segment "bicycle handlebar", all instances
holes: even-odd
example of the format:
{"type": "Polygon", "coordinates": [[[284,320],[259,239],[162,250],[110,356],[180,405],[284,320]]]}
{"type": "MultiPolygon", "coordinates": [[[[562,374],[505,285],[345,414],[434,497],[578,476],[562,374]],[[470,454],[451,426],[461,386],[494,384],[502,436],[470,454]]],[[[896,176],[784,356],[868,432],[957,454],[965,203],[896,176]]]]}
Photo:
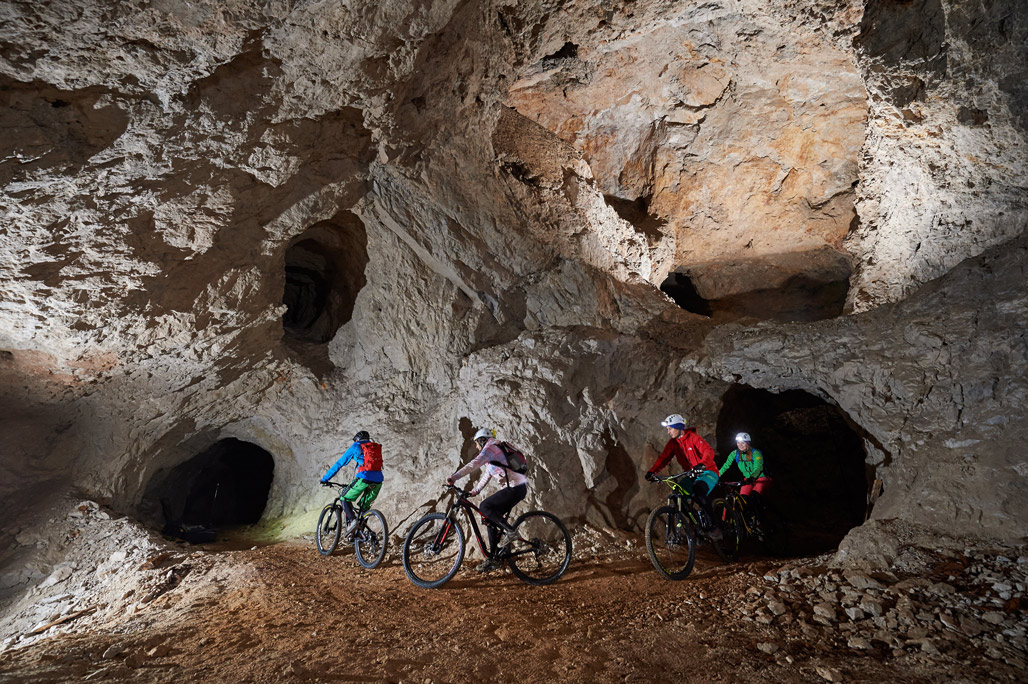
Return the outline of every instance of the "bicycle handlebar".
{"type": "Polygon", "coordinates": [[[340,488],[345,488],[349,486],[338,483],[330,481],[323,481],[325,482],[321,482],[322,486],[332,486],[340,488]]]}
{"type": "Polygon", "coordinates": [[[460,496],[465,498],[470,496],[469,492],[462,488],[447,483],[444,485],[444,489],[451,490],[456,493],[460,496]]]}
{"type": "Polygon", "coordinates": [[[665,476],[658,475],[654,473],[656,479],[653,481],[660,482],[665,482],[674,481],[676,482],[686,477],[690,477],[695,478],[698,474],[694,474],[693,470],[689,470],[681,473],[665,476]]]}

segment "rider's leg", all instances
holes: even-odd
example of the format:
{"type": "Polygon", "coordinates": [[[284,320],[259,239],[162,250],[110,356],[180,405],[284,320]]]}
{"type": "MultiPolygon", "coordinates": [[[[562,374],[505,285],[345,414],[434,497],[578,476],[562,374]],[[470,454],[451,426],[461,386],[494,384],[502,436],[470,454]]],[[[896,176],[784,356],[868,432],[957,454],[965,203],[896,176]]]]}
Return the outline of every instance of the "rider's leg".
{"type": "Polygon", "coordinates": [[[357,477],[342,494],[340,498],[345,515],[347,526],[355,519],[356,515],[353,505],[353,502],[357,501],[363,493],[365,485],[365,481],[357,477]]]}
{"type": "Polygon", "coordinates": [[[527,485],[523,484],[515,487],[506,487],[483,500],[479,507],[485,517],[500,527],[492,525],[487,525],[491,555],[495,554],[500,539],[502,528],[507,527],[504,519],[517,503],[524,499],[527,494],[527,485]]]}
{"type": "Polygon", "coordinates": [[[763,498],[764,492],[769,482],[769,478],[761,477],[755,481],[751,488],[752,489],[749,498],[752,503],[757,510],[763,510],[763,498]]]}
{"type": "Polygon", "coordinates": [[[708,483],[698,478],[693,485],[693,496],[701,506],[705,513],[704,520],[704,529],[709,529],[712,527],[713,515],[708,496],[707,495],[709,492],[708,483]]]}
{"type": "Polygon", "coordinates": [[[344,493],[341,497],[348,527],[356,518],[356,513],[353,504],[358,501],[362,508],[368,508],[378,495],[382,485],[381,483],[369,482],[361,478],[357,478],[344,493]]]}

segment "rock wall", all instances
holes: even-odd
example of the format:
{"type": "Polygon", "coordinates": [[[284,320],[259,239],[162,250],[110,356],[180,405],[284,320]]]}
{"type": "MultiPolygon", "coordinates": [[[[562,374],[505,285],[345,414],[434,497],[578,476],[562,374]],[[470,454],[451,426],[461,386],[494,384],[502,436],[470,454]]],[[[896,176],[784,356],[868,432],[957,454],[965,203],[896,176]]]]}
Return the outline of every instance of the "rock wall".
{"type": "Polygon", "coordinates": [[[657,496],[638,479],[664,441],[659,418],[679,410],[710,437],[728,385],[804,389],[838,404],[866,438],[870,466],[886,485],[873,517],[902,518],[925,528],[1013,541],[1028,500],[1015,445],[1025,436],[1023,363],[1025,354],[1023,81],[1024,11],[1013,1],[979,21],[966,3],[772,3],[572,2],[555,11],[530,3],[187,3],[169,2],[9,4],[0,9],[0,181],[0,425],[6,446],[0,461],[5,506],[31,509],[40,492],[76,488],[128,514],[153,519],[144,495],[154,477],[228,436],[252,442],[273,454],[276,472],[264,519],[289,534],[305,532],[323,496],[315,481],[361,427],[385,444],[389,480],[380,503],[396,530],[439,495],[439,484],[467,451],[470,428],[487,424],[526,448],[533,461],[531,501],[575,521],[635,529],[657,496]],[[849,317],[788,326],[746,318],[727,325],[679,310],[657,287],[671,270],[688,270],[708,296],[735,296],[853,267],[849,317]],[[285,323],[320,298],[295,299],[303,270],[334,306],[307,336],[287,333],[285,323]]]}
{"type": "Polygon", "coordinates": [[[928,0],[907,3],[869,2],[854,44],[869,93],[870,115],[857,203],[860,225],[850,237],[849,250],[862,256],[849,298],[855,310],[865,310],[881,302],[899,300],[924,283],[938,277],[966,259],[1023,233],[1028,222],[1024,181],[1028,167],[1025,143],[1028,103],[1025,66],[1028,55],[1028,12],[1022,2],[996,2],[984,7],[972,3],[928,0]]]}

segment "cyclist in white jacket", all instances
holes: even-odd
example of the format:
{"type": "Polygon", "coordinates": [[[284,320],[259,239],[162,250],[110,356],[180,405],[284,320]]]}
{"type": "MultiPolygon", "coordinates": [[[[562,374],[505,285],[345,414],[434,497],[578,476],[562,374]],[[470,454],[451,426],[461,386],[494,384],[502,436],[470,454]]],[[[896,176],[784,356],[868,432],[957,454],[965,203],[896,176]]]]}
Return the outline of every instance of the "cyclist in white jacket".
{"type": "MultiPolygon", "coordinates": [[[[476,497],[493,478],[501,484],[501,489],[483,500],[479,507],[488,520],[501,525],[506,515],[512,510],[514,506],[526,497],[528,478],[524,475],[497,464],[507,464],[507,458],[491,430],[481,429],[475,434],[475,441],[480,449],[479,454],[447,479],[447,484],[453,484],[481,467],[483,473],[469,494],[476,497]]],[[[495,557],[498,546],[506,546],[517,538],[511,533],[507,533],[500,540],[500,528],[493,525],[486,525],[490,543],[490,555],[495,557]]],[[[503,567],[501,561],[494,559],[488,559],[475,568],[482,573],[503,567]]]]}

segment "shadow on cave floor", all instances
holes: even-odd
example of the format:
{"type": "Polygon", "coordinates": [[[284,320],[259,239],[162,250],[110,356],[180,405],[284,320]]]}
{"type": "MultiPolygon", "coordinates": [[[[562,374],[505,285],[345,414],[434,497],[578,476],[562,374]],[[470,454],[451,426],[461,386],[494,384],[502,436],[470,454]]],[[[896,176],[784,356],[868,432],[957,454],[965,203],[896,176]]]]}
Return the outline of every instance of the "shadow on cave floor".
{"type": "MultiPolygon", "coordinates": [[[[273,545],[282,542],[272,532],[265,527],[260,525],[240,526],[217,529],[215,540],[207,542],[190,542],[191,544],[204,551],[213,553],[252,550],[273,545]]],[[[181,540],[171,535],[162,535],[166,538],[179,541],[181,540]]]]}

